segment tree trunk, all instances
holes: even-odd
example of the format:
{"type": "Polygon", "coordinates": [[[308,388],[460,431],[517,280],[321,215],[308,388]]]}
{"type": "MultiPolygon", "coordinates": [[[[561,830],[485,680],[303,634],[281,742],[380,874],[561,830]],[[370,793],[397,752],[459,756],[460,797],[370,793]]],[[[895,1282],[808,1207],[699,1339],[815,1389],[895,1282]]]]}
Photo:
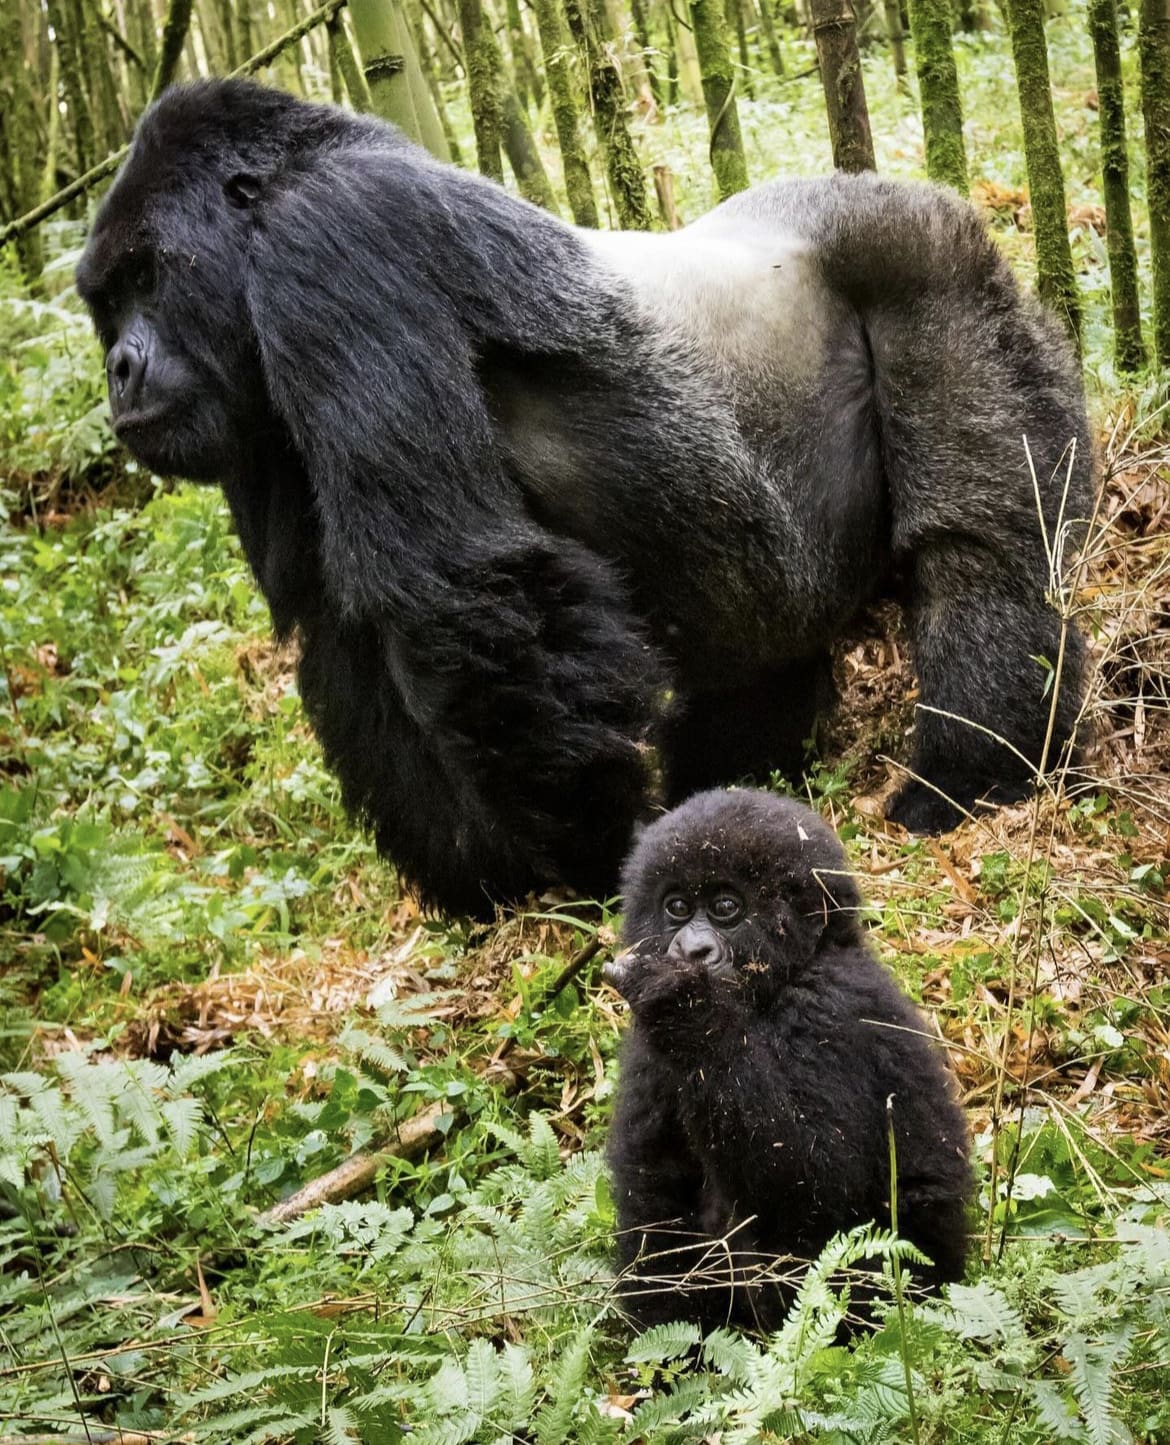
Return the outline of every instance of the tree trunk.
{"type": "Polygon", "coordinates": [[[79,174],[92,167],[95,159],[95,137],[88,97],[85,90],[77,48],[77,37],[72,31],[61,0],[46,0],[48,21],[52,28],[59,59],[61,83],[69,113],[79,174]]]}
{"type": "Polygon", "coordinates": [[[772,7],[772,0],[757,0],[761,26],[773,70],[778,77],[784,76],[785,70],[783,55],[779,42],[772,7]]]}
{"type": "MultiPolygon", "coordinates": [[[[37,205],[40,168],[37,155],[37,141],[25,48],[23,16],[15,4],[0,8],[0,64],[3,68],[0,95],[0,169],[3,173],[5,220],[12,220],[31,211],[37,205]]],[[[25,282],[31,290],[39,290],[44,261],[40,232],[34,227],[18,236],[16,243],[17,255],[25,282]]]]}
{"type": "Polygon", "coordinates": [[[1143,366],[1146,356],[1142,339],[1137,267],[1130,201],[1124,95],[1115,0],[1089,0],[1089,17],[1097,79],[1103,186],[1106,215],[1106,238],[1110,267],[1115,363],[1121,372],[1135,372],[1143,366]]]}
{"type": "Polygon", "coordinates": [[[635,35],[642,53],[642,60],[653,99],[657,106],[662,106],[664,98],[662,87],[653,62],[652,55],[653,49],[646,0],[631,0],[631,14],[635,35]]]}
{"type": "Polygon", "coordinates": [[[254,44],[252,22],[252,0],[235,0],[236,49],[240,57],[241,64],[249,60],[254,52],[254,44]]]}
{"type": "Polygon", "coordinates": [[[480,0],[459,0],[459,15],[476,146],[477,161],[480,172],[501,183],[504,177],[502,155],[503,119],[493,60],[494,43],[489,26],[485,20],[480,0]]]}
{"type": "Polygon", "coordinates": [[[338,12],[331,17],[326,26],[331,52],[343,79],[350,106],[359,113],[367,113],[372,110],[372,100],[368,85],[359,65],[345,25],[343,12],[338,12]]]}
{"type": "Polygon", "coordinates": [[[734,92],[734,72],[727,40],[723,0],[691,0],[691,10],[709,126],[710,144],[709,153],[721,200],[748,187],[747,169],[734,92]]]}
{"type": "Polygon", "coordinates": [[[608,34],[604,0],[588,0],[588,7],[584,15],[590,84],[594,121],[606,161],[607,174],[620,225],[626,229],[649,229],[652,221],[642,167],[628,125],[620,76],[607,47],[608,34]]]}
{"type": "Polygon", "coordinates": [[[418,60],[396,0],[351,0],[349,8],[357,48],[360,53],[373,111],[393,123],[443,161],[449,160],[446,143],[420,74],[418,60]]]}
{"type": "Polygon", "coordinates": [[[872,139],[856,37],[856,27],[850,0],[808,0],[826,102],[835,167],[852,172],[876,168],[872,139]]]}
{"type": "Polygon", "coordinates": [[[405,70],[422,143],[435,157],[445,162],[451,161],[450,148],[433,99],[432,93],[422,72],[420,53],[401,0],[393,6],[394,35],[403,57],[405,70]]]}
{"type": "Polygon", "coordinates": [[[162,36],[158,60],[151,88],[151,98],[156,100],[175,78],[184,43],[188,34],[192,11],[192,0],[169,0],[162,36]]]}
{"type": "Polygon", "coordinates": [[[502,87],[501,99],[504,125],[503,143],[511,167],[521,193],[525,198],[557,215],[558,209],[552,188],[517,93],[507,82],[504,76],[502,56],[497,52],[497,81],[502,87]]]}
{"type": "Polygon", "coordinates": [[[901,11],[897,0],[884,0],[884,9],[887,32],[898,90],[903,91],[907,89],[906,73],[907,73],[901,11]]]}
{"type": "Polygon", "coordinates": [[[46,146],[37,203],[43,204],[50,200],[58,190],[57,172],[61,145],[61,113],[58,97],[60,81],[60,61],[58,49],[53,45],[50,58],[48,94],[50,98],[46,146]]]}
{"type": "Polygon", "coordinates": [[[743,0],[726,0],[733,10],[739,62],[739,70],[738,85],[747,99],[755,99],[752,81],[752,69],[748,46],[743,0]]]}
{"type": "Polygon", "coordinates": [[[962,126],[962,113],[952,41],[953,14],[949,0],[910,0],[911,33],[914,43],[922,112],[927,172],[931,179],[951,186],[964,196],[969,190],[962,126]]]}
{"type": "Polygon", "coordinates": [[[1141,82],[1147,163],[1147,190],[1153,267],[1155,354],[1158,365],[1170,371],[1170,0],[1142,0],[1139,21],[1139,46],[1141,61],[1141,82]]]}
{"type": "Polygon", "coordinates": [[[441,68],[437,53],[430,49],[421,15],[415,18],[412,28],[412,34],[422,73],[447,146],[451,162],[459,167],[463,165],[461,149],[448,112],[440,83],[441,68]]]}
{"type": "Polygon", "coordinates": [[[667,4],[665,12],[667,43],[667,54],[666,101],[668,105],[678,104],[681,92],[679,76],[678,25],[675,19],[672,6],[667,4]]]}
{"type": "Polygon", "coordinates": [[[530,38],[524,24],[519,0],[505,0],[505,9],[512,60],[512,69],[517,95],[526,108],[531,103],[535,109],[540,107],[544,95],[544,83],[539,69],[535,63],[530,38]]]}
{"type": "Polygon", "coordinates": [[[1037,259],[1037,288],[1042,301],[1060,317],[1079,350],[1080,304],[1069,243],[1065,194],[1051,94],[1042,0],[1006,0],[1017,79],[1033,217],[1037,259]]]}
{"type": "Polygon", "coordinates": [[[576,224],[596,228],[598,219],[590,174],[581,141],[580,116],[573,74],[571,45],[558,0],[533,0],[535,9],[554,121],[563,163],[564,182],[571,212],[576,224]]]}
{"type": "Polygon", "coordinates": [[[686,17],[686,6],[672,4],[669,9],[675,21],[678,86],[682,96],[697,105],[705,103],[701,69],[694,30],[686,17]]]}

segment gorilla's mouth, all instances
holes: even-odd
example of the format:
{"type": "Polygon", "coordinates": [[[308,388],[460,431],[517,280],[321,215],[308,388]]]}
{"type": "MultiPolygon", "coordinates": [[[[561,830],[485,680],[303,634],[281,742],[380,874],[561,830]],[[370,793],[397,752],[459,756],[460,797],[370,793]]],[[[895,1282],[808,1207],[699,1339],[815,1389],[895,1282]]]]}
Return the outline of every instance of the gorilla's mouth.
{"type": "Polygon", "coordinates": [[[156,407],[143,410],[125,412],[113,418],[113,429],[117,439],[132,448],[168,423],[168,418],[173,425],[175,408],[167,406],[156,407]]]}

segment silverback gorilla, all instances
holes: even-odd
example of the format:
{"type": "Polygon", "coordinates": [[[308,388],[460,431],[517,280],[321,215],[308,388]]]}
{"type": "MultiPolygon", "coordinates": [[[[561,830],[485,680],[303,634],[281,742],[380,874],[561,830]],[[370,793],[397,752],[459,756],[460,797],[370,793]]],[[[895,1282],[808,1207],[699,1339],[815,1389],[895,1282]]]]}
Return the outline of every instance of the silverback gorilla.
{"type": "MultiPolygon", "coordinates": [[[[973,210],[941,190],[864,175],[760,185],[676,234],[591,233],[573,228],[479,177],[439,164],[385,123],[229,80],[172,90],[143,117],[128,161],[99,211],[77,278],[104,345],[115,432],[153,470],[222,485],[278,634],[299,636],[301,695],[350,809],[371,821],[379,847],[432,906],[476,912],[558,881],[591,895],[611,890],[634,823],[648,808],[653,743],[670,802],[708,785],[798,768],[818,707],[831,698],[825,651],[867,600],[899,589],[910,610],[921,697],[909,780],[891,810],[910,829],[944,829],[978,799],[1021,796],[1043,748],[1060,623],[1045,597],[1051,573],[1023,439],[1027,436],[1048,536],[1089,511],[1092,462],[1076,365],[1052,324],[1024,297],[973,210]]],[[[1053,747],[1065,743],[1079,702],[1081,650],[1070,641],[1053,747]]]]}
{"type": "Polygon", "coordinates": [[[966,1250],[966,1208],[972,1186],[967,1129],[941,1056],[922,1032],[922,1019],[866,947],[856,914],[861,900],[836,836],[809,808],[769,794],[708,792],[697,796],[644,831],[625,868],[625,954],[606,967],[606,976],[630,1002],[634,1020],[623,1050],[618,1099],[609,1139],[626,1307],[642,1323],[693,1317],[709,1328],[728,1321],[775,1329],[791,1301],[793,1288],[760,1279],[760,1270],[791,1269],[781,1257],[812,1260],[835,1233],[869,1221],[890,1225],[887,1099],[893,1094],[900,1234],[930,1257],[931,1268],[913,1266],[927,1288],[961,1278],[966,1250]]]}

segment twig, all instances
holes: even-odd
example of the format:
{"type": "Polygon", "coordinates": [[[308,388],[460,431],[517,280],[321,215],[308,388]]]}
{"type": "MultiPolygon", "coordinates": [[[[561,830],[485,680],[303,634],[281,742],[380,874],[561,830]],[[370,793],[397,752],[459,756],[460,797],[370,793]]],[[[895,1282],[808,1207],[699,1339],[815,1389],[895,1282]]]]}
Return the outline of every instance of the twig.
{"type": "MultiPolygon", "coordinates": [[[[447,1136],[438,1126],[438,1119],[447,1116],[462,1117],[463,1111],[445,1099],[431,1105],[402,1124],[395,1140],[383,1148],[354,1154],[334,1169],[312,1181],[262,1214],[261,1221],[271,1223],[285,1223],[321,1205],[351,1198],[369,1187],[382,1167],[393,1159],[412,1159],[447,1136]]],[[[519,1076],[507,1071],[494,1076],[493,1080],[505,1095],[514,1092],[519,1085],[519,1076]]]]}
{"type": "Polygon", "coordinates": [[[580,972],[600,951],[603,946],[604,940],[596,934],[573,955],[555,980],[545,999],[546,1004],[552,1001],[580,972]]]}

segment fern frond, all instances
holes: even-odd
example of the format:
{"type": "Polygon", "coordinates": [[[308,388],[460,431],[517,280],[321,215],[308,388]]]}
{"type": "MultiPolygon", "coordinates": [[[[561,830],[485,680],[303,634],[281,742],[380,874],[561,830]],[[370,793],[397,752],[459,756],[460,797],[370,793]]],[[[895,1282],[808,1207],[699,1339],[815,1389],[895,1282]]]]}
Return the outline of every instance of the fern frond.
{"type": "Polygon", "coordinates": [[[701,1333],[697,1325],[689,1322],[675,1321],[655,1325],[639,1334],[630,1345],[625,1358],[628,1363],[663,1363],[680,1358],[700,1343],[701,1333]]]}

